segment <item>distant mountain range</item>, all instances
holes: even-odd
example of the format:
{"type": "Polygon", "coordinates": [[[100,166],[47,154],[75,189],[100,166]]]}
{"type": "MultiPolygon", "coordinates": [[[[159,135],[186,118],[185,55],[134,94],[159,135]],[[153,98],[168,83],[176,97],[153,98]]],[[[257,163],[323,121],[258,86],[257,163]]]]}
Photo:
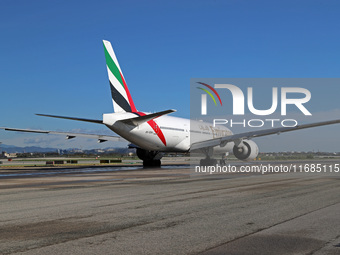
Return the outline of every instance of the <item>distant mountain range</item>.
{"type": "MultiPolygon", "coordinates": [[[[9,145],[4,144],[0,144],[0,154],[2,150],[8,153],[41,153],[54,152],[58,152],[58,148],[45,148],[34,146],[20,147],[9,145]]],[[[128,152],[129,148],[106,148],[100,150],[110,152],[124,153],[128,152]]],[[[71,149],[61,150],[70,152],[75,151],[82,151],[82,150],[75,148],[69,148],[71,149]]],[[[94,149],[92,150],[83,150],[86,152],[92,152],[97,151],[94,149]]]]}
{"type": "Polygon", "coordinates": [[[53,148],[43,148],[35,146],[22,147],[12,146],[13,145],[0,144],[0,151],[5,151],[8,153],[24,153],[41,152],[55,152],[59,149],[53,148]]]}

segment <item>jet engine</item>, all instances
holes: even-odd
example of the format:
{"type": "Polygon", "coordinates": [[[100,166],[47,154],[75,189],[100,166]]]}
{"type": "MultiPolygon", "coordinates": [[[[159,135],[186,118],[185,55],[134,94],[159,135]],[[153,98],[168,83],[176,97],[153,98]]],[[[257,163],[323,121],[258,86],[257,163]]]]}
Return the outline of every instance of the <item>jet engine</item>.
{"type": "Polygon", "coordinates": [[[244,140],[237,146],[236,144],[233,148],[233,153],[237,159],[238,158],[240,160],[249,161],[255,159],[258,155],[259,151],[258,147],[256,143],[250,140],[244,140]]]}

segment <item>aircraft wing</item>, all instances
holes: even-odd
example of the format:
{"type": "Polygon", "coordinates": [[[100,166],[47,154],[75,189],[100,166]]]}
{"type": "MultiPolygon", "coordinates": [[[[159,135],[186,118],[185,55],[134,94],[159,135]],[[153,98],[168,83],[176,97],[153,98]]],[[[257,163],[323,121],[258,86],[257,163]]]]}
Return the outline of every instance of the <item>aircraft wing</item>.
{"type": "Polygon", "coordinates": [[[249,139],[257,137],[265,136],[274,134],[278,134],[291,131],[302,129],[315,127],[340,123],[340,119],[337,120],[327,121],[308,124],[296,125],[298,126],[292,127],[286,127],[276,128],[261,130],[254,131],[242,133],[232,135],[208,140],[200,142],[193,143],[191,146],[190,150],[196,150],[210,147],[214,147],[219,145],[223,147],[223,146],[229,142],[238,141],[245,139],[249,139]]]}
{"type": "Polygon", "coordinates": [[[78,133],[66,132],[50,131],[42,130],[24,129],[10,128],[4,127],[0,127],[0,129],[2,129],[8,131],[26,132],[33,133],[52,134],[61,135],[65,135],[66,137],[66,139],[71,139],[77,137],[77,136],[90,138],[97,139],[98,139],[98,143],[100,143],[108,141],[126,141],[126,140],[119,136],[101,135],[94,134],[78,133]]]}

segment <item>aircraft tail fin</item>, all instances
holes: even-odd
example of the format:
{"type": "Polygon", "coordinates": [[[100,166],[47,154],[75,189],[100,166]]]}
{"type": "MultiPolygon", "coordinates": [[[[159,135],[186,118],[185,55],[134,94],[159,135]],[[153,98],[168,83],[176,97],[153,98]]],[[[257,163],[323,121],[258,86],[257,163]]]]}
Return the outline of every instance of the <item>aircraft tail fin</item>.
{"type": "Polygon", "coordinates": [[[124,77],[113,49],[111,44],[109,41],[103,40],[105,56],[108,75],[110,83],[112,98],[113,102],[114,112],[135,112],[137,111],[124,78],[124,77]]]}

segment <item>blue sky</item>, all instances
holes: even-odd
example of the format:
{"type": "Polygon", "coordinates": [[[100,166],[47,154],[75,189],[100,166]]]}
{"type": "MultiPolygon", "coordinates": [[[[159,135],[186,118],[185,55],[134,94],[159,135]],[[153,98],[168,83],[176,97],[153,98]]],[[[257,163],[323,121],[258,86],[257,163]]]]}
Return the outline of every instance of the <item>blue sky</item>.
{"type": "MultiPolygon", "coordinates": [[[[190,77],[231,77],[242,78],[265,77],[339,77],[340,41],[340,3],[336,1],[217,1],[42,1],[24,1],[2,0],[0,4],[0,90],[0,126],[69,131],[98,131],[106,128],[98,125],[35,116],[34,113],[42,113],[93,118],[101,118],[102,113],[112,112],[112,104],[106,71],[102,40],[110,40],[115,50],[132,96],[138,109],[145,111],[155,111],[176,108],[176,116],[190,117],[190,77]]],[[[0,141],[7,144],[48,146],[50,137],[34,135],[0,132],[0,141]]],[[[320,102],[320,112],[330,112],[340,108],[338,99],[340,88],[330,91],[316,86],[313,93],[326,93],[324,102],[320,102]]],[[[79,147],[80,142],[65,142],[61,137],[55,144],[61,147],[79,147]]],[[[82,140],[82,148],[93,148],[98,147],[95,141],[82,140]]],[[[113,144],[100,145],[106,147],[113,144]]]]}

